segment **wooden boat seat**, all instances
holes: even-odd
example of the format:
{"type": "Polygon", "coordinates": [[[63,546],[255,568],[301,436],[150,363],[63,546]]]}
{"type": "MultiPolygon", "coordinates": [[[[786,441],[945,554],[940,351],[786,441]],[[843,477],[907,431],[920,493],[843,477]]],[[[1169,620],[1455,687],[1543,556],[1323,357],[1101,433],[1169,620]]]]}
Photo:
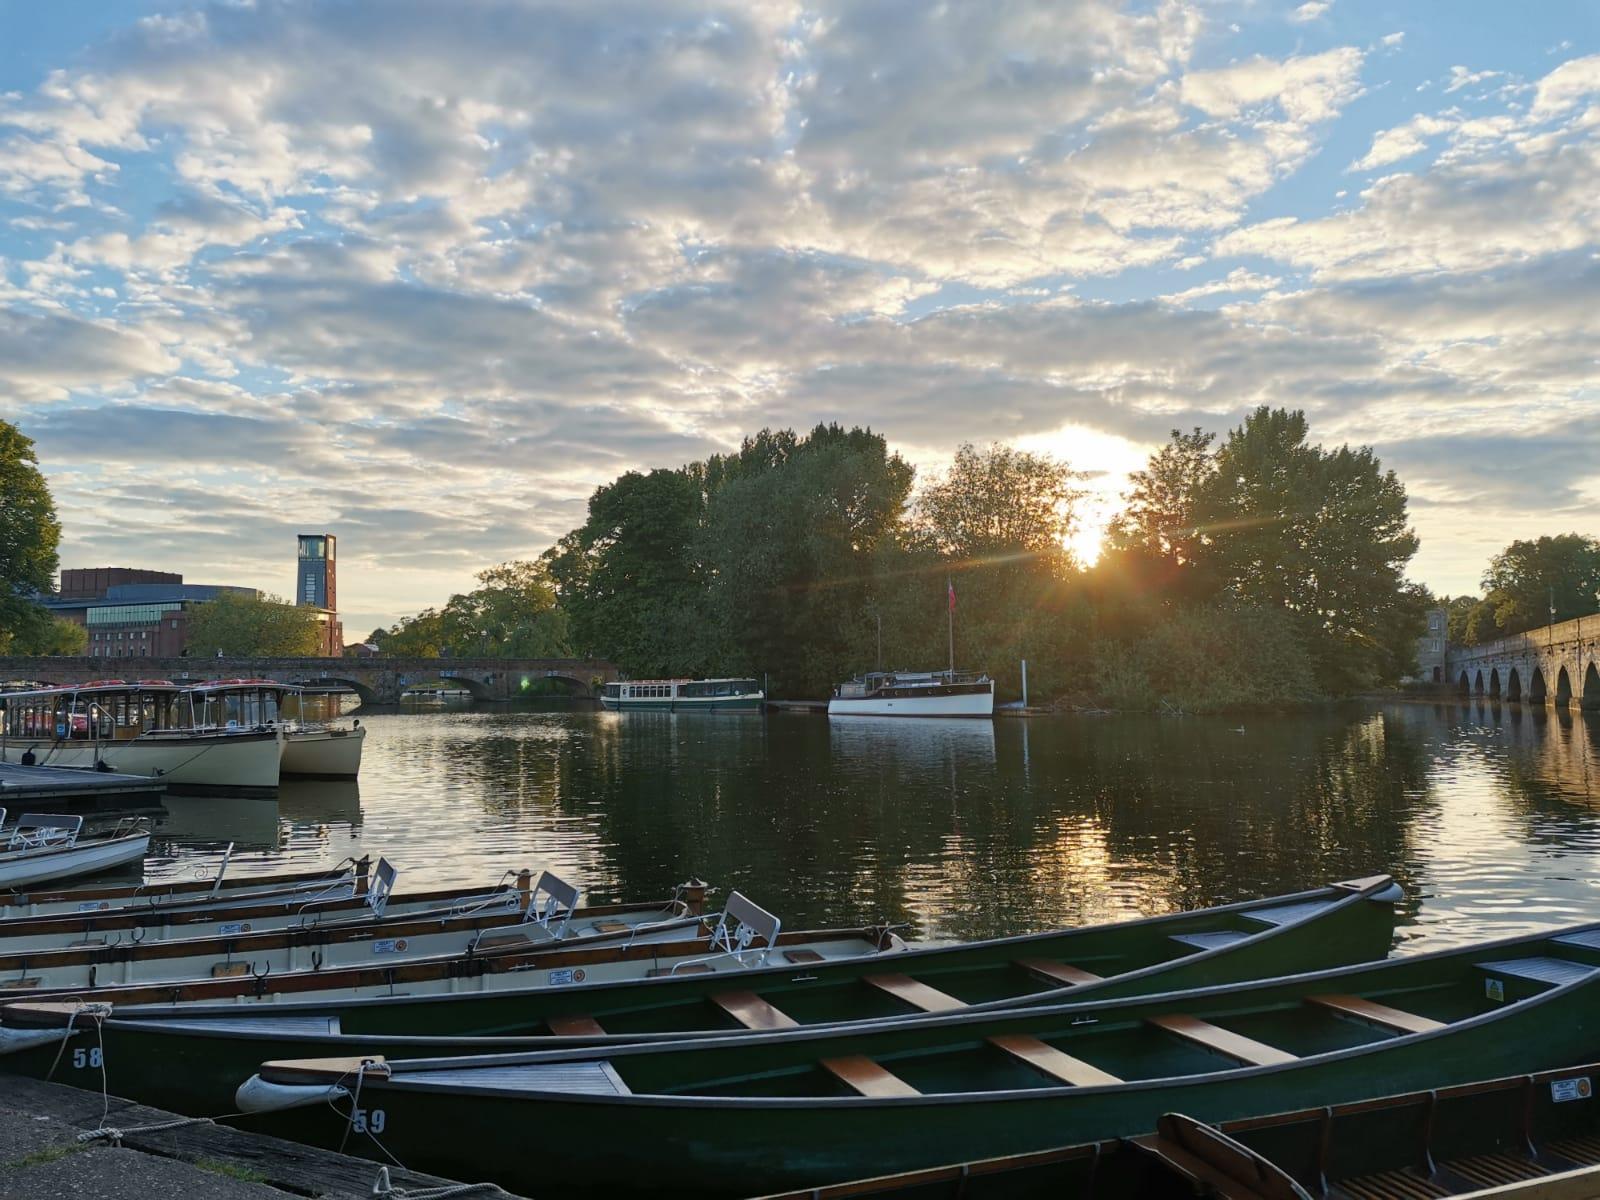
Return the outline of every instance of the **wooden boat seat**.
{"type": "Polygon", "coordinates": [[[753,1030],[776,1030],[797,1028],[799,1023],[751,991],[735,991],[715,994],[709,997],[711,1001],[745,1028],[753,1030]]]}
{"type": "Polygon", "coordinates": [[[965,1002],[902,974],[864,976],[865,982],[924,1012],[938,1012],[951,1011],[967,1007],[965,1002]]]}
{"type": "Polygon", "coordinates": [[[1588,929],[1561,936],[1553,939],[1558,944],[1578,946],[1590,949],[1600,949],[1600,929],[1588,929]]]}
{"type": "Polygon", "coordinates": [[[247,976],[250,972],[250,965],[246,962],[221,962],[213,965],[210,974],[212,978],[235,978],[247,976]]]}
{"type": "Polygon", "coordinates": [[[819,1060],[821,1067],[860,1095],[873,1098],[886,1098],[916,1096],[922,1093],[871,1059],[864,1056],[852,1055],[819,1060]]]}
{"type": "Polygon", "coordinates": [[[682,965],[675,971],[669,966],[665,967],[653,968],[646,972],[646,978],[654,978],[708,973],[712,973],[714,968],[703,962],[696,963],[686,963],[682,965]]]}
{"type": "Polygon", "coordinates": [[[475,947],[479,951],[500,949],[510,947],[527,946],[531,940],[526,933],[518,931],[509,933],[487,936],[481,936],[476,940],[475,947]]]}
{"type": "Polygon", "coordinates": [[[1248,1065],[1263,1066],[1298,1062],[1298,1056],[1193,1017],[1181,1013],[1148,1018],[1150,1024],[1182,1038],[1248,1065]]]}
{"type": "Polygon", "coordinates": [[[596,932],[605,934],[623,932],[628,930],[632,927],[626,922],[615,920],[596,921],[592,927],[596,932]]]}
{"type": "Polygon", "coordinates": [[[597,1036],[604,1035],[606,1031],[594,1018],[585,1016],[549,1017],[546,1024],[551,1034],[558,1036],[597,1036]]]}
{"type": "Polygon", "coordinates": [[[1299,922],[1324,911],[1341,901],[1334,898],[1323,898],[1255,909],[1240,913],[1241,918],[1273,927],[1299,922]]]}
{"type": "Polygon", "coordinates": [[[1046,959],[1030,958],[1015,961],[1015,965],[1030,973],[1044,978],[1051,982],[1073,986],[1102,981],[1103,977],[1069,964],[1046,959]]]}
{"type": "Polygon", "coordinates": [[[1421,1033],[1446,1027],[1444,1023],[1356,996],[1339,994],[1325,994],[1307,997],[1308,1003],[1333,1012],[1401,1033],[1421,1033]]]}
{"type": "Polygon", "coordinates": [[[1122,1083],[1121,1079],[1067,1054],[1030,1035],[1020,1034],[991,1036],[987,1041],[992,1045],[1061,1082],[1080,1087],[1122,1083]]]}
{"type": "Polygon", "coordinates": [[[1187,946],[1205,951],[1233,945],[1255,935],[1238,931],[1214,931],[1170,935],[1170,940],[1187,946]]]}
{"type": "Polygon", "coordinates": [[[1559,986],[1586,978],[1600,968],[1588,964],[1560,958],[1541,956],[1531,956],[1526,958],[1475,964],[1480,970],[1559,986]]]}
{"type": "Polygon", "coordinates": [[[782,955],[790,964],[812,964],[824,961],[824,956],[816,951],[808,949],[787,950],[782,955]]]}

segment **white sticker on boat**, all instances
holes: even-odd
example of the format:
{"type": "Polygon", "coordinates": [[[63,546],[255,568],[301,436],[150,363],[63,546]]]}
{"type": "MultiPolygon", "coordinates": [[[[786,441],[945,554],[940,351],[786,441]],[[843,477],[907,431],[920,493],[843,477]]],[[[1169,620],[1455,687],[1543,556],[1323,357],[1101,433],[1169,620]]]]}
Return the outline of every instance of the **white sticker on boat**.
{"type": "Polygon", "coordinates": [[[402,953],[408,948],[408,940],[404,938],[395,939],[385,939],[377,940],[372,943],[372,949],[374,954],[402,953]]]}
{"type": "Polygon", "coordinates": [[[218,925],[218,935],[222,936],[247,933],[253,928],[249,922],[235,922],[218,925]]]}
{"type": "Polygon", "coordinates": [[[1592,1081],[1587,1077],[1577,1077],[1573,1078],[1551,1080],[1552,1101],[1556,1103],[1589,1099],[1593,1094],[1592,1081]]]}
{"type": "Polygon", "coordinates": [[[110,906],[109,901],[90,901],[78,903],[77,912],[82,912],[105,911],[109,910],[110,906]]]}
{"type": "Polygon", "coordinates": [[[586,976],[583,968],[567,968],[548,971],[547,982],[549,986],[562,986],[583,982],[586,976]]]}
{"type": "Polygon", "coordinates": [[[1488,999],[1497,1002],[1504,1002],[1505,998],[1504,981],[1491,978],[1485,981],[1485,992],[1488,999]]]}

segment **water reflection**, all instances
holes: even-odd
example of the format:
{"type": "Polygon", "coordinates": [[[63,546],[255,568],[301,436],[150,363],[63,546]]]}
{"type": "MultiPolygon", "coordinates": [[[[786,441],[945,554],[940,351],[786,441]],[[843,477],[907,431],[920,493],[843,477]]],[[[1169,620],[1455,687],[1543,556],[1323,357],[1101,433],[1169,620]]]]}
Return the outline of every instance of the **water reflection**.
{"type": "Polygon", "coordinates": [[[401,867],[403,888],[467,877],[484,883],[515,867],[549,867],[578,881],[595,900],[652,898],[693,873],[777,908],[791,927],[883,920],[910,924],[913,936],[944,941],[1137,915],[1296,889],[1323,881],[1390,871],[1409,889],[1405,945],[1433,947],[1600,913],[1600,725],[1592,718],[1471,702],[1358,707],[1306,715],[1220,720],[1124,717],[944,722],[640,713],[434,709],[363,717],[369,731],[361,784],[286,783],[276,803],[186,799],[163,822],[152,871],[185,871],[216,858],[227,839],[249,848],[230,870],[284,870],[367,852],[386,854],[401,867]]]}

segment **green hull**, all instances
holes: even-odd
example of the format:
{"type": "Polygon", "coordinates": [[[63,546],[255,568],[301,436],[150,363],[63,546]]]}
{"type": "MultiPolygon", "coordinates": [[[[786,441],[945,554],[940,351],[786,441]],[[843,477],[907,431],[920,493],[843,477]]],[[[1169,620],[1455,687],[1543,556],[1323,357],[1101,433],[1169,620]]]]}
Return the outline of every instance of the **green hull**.
{"type": "MultiPolygon", "coordinates": [[[[618,1048],[600,1057],[579,1052],[391,1063],[392,1077],[367,1074],[358,1100],[364,1119],[389,1147],[406,1146],[408,1165],[460,1178],[579,1196],[682,1192],[705,1196],[746,1195],[1147,1132],[1170,1110],[1212,1122],[1544,1069],[1600,1057],[1600,950],[1534,938],[1346,970],[1205,991],[996,1014],[960,1014],[842,1032],[805,1031],[729,1041],[618,1048]],[[1110,1083],[1064,1087],[1006,1051],[996,1038],[1040,1043],[1117,1077],[1110,1083]],[[852,1095],[825,1066],[867,1059],[916,1092],[884,1099],[852,1095]],[[1438,1027],[1404,1035],[1332,1012],[1309,997],[1338,993],[1438,1027]],[[1253,1066],[1171,1031],[1176,1023],[1238,1038],[1281,1057],[1253,1066]],[[1513,959],[1530,971],[1563,971],[1568,983],[1540,982],[1500,963],[1513,959]]],[[[249,1122],[267,1132],[333,1145],[345,1137],[354,1079],[349,1072],[277,1066],[250,1087],[286,1086],[297,1096],[270,1102],[307,1105],[262,1113],[249,1122]],[[339,1083],[339,1113],[329,1107],[326,1089],[339,1083]]],[[[353,1133],[347,1149],[381,1158],[371,1136],[353,1133]]]]}
{"type": "MultiPolygon", "coordinates": [[[[1385,893],[1384,881],[1370,881],[1363,891],[1332,887],[1298,895],[1117,924],[805,966],[789,964],[710,975],[435,996],[295,999],[289,996],[253,1003],[118,1006],[96,1031],[82,1020],[70,1044],[100,1046],[111,1092],[184,1113],[207,1115],[233,1110],[233,1091],[263,1060],[361,1055],[420,1057],[671,1040],[694,1036],[750,1037],[711,997],[736,989],[753,993],[806,1026],[905,1018],[919,1011],[865,980],[887,972],[909,976],[980,1009],[1182,990],[1381,958],[1391,945],[1393,904],[1368,896],[1385,893]],[[1016,965],[1021,959],[1064,961],[1102,976],[1102,981],[1064,988],[1016,965]],[[550,1020],[578,1016],[597,1021],[605,1035],[552,1036],[550,1020]],[[1323,907],[1295,923],[1275,926],[1248,914],[1309,904],[1323,907]],[[1206,952],[1177,939],[1236,933],[1250,936],[1206,952]]],[[[12,1033],[31,1034],[39,1044],[0,1055],[0,1070],[99,1086],[99,1063],[60,1050],[60,1012],[45,1012],[45,1024],[28,1018],[23,1004],[5,1012],[0,1052],[12,1033]]]]}

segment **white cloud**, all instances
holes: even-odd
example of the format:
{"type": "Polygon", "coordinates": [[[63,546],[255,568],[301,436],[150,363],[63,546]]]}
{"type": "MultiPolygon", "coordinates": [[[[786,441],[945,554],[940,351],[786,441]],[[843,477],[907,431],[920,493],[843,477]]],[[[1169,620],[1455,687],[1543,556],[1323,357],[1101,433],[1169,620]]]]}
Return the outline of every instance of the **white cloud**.
{"type": "Polygon", "coordinates": [[[1371,170],[1398,162],[1427,148],[1428,139],[1456,128],[1459,122],[1448,118],[1419,115],[1404,124],[1376,133],[1366,155],[1351,165],[1351,170],[1371,170]]]}
{"type": "Polygon", "coordinates": [[[1293,10],[1290,16],[1290,20],[1299,23],[1308,23],[1323,17],[1332,7],[1332,0],[1308,0],[1293,10]]]}
{"type": "Polygon", "coordinates": [[[1503,72],[1488,70],[1473,72],[1466,67],[1457,65],[1451,68],[1451,76],[1443,91],[1447,94],[1502,76],[1503,72]]]}
{"type": "Polygon", "coordinates": [[[1567,61],[1544,77],[1537,86],[1532,114],[1537,119],[1546,119],[1566,111],[1581,100],[1600,91],[1600,54],[1567,61]]]}
{"type": "Polygon", "coordinates": [[[1329,119],[1359,93],[1359,76],[1364,55],[1355,48],[1346,47],[1280,61],[1259,56],[1227,68],[1189,73],[1182,81],[1182,99],[1214,117],[1235,119],[1249,110],[1279,110],[1291,122],[1312,123],[1329,119]]]}

